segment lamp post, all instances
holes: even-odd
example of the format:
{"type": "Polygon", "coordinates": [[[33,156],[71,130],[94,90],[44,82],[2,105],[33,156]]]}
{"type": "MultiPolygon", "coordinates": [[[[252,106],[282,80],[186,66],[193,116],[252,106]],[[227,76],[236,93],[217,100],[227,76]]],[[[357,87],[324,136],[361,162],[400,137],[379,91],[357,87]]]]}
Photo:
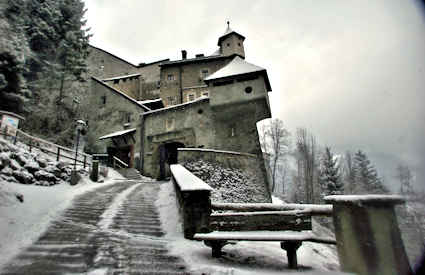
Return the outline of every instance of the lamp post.
{"type": "Polygon", "coordinates": [[[76,166],[78,153],[78,150],[80,138],[81,135],[85,135],[86,133],[86,123],[82,120],[77,120],[76,133],[75,151],[74,168],[74,170],[76,170],[76,166]]]}

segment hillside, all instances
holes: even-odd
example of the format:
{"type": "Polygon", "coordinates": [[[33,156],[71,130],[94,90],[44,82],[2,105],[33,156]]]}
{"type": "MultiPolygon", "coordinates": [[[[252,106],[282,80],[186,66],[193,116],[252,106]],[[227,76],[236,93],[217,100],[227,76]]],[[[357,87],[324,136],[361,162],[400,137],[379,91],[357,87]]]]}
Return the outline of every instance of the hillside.
{"type": "Polygon", "coordinates": [[[89,36],[84,28],[84,3],[78,0],[68,1],[63,0],[57,1],[50,0],[44,1],[36,1],[20,0],[18,1],[1,1],[0,10],[0,109],[17,113],[27,118],[21,126],[24,130],[65,146],[72,144],[74,123],[75,119],[85,119],[84,112],[85,95],[88,88],[87,78],[88,78],[86,61],[89,36]]]}

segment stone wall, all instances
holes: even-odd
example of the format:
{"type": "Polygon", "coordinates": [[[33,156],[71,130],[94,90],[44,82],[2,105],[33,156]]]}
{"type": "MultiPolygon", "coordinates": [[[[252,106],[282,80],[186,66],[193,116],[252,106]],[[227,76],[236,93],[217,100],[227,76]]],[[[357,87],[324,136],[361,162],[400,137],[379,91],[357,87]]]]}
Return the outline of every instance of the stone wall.
{"type": "Polygon", "coordinates": [[[159,172],[159,146],[166,143],[175,142],[181,143],[186,147],[196,147],[200,146],[207,147],[214,147],[215,137],[214,131],[211,130],[214,126],[210,109],[207,98],[191,103],[165,109],[160,111],[148,112],[144,114],[143,131],[141,133],[143,141],[143,174],[153,177],[157,177],[159,172]]]}
{"type": "Polygon", "coordinates": [[[155,99],[160,97],[160,69],[159,65],[162,62],[160,61],[153,63],[144,65],[136,70],[142,75],[141,84],[141,100],[155,99]]]}
{"type": "Polygon", "coordinates": [[[232,58],[227,58],[214,59],[194,62],[182,63],[178,63],[171,66],[169,65],[161,67],[161,97],[167,106],[188,102],[188,94],[191,93],[195,94],[197,99],[201,96],[203,92],[208,91],[208,89],[203,80],[205,75],[201,74],[203,70],[209,70],[206,76],[210,75],[228,64],[231,59],[232,58]],[[169,75],[173,75],[173,80],[169,80],[169,75]],[[169,98],[174,98],[174,102],[170,102],[169,98]],[[180,91],[182,91],[183,99],[181,97],[180,91]]]}
{"type": "Polygon", "coordinates": [[[105,79],[104,82],[118,90],[122,92],[136,100],[141,100],[140,91],[140,75],[131,75],[129,76],[110,79],[105,79]]]}
{"type": "Polygon", "coordinates": [[[121,75],[126,75],[130,74],[137,73],[137,67],[130,63],[108,52],[93,46],[89,46],[90,52],[87,61],[89,68],[90,75],[100,79],[113,77],[121,75]]]}
{"type": "Polygon", "coordinates": [[[263,158],[257,155],[235,152],[195,148],[178,148],[178,162],[184,166],[193,173],[214,188],[212,192],[212,202],[271,202],[271,196],[268,185],[263,158]]]}
{"type": "MultiPolygon", "coordinates": [[[[99,141],[98,138],[116,131],[123,130],[123,124],[130,123],[130,128],[136,128],[139,132],[139,116],[144,110],[139,104],[101,81],[92,77],[91,82],[90,105],[94,110],[90,113],[89,121],[88,142],[88,147],[94,152],[105,152],[109,141],[99,141]]],[[[139,152],[140,146],[140,139],[136,138],[135,150],[139,152]]],[[[136,133],[135,138],[139,135],[136,133]]]]}

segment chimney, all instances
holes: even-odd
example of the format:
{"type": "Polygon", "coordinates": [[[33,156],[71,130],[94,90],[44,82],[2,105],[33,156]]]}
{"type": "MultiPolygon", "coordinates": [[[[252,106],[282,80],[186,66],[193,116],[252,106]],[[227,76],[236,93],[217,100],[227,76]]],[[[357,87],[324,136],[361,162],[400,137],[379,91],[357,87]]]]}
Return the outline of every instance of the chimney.
{"type": "Polygon", "coordinates": [[[182,59],[187,59],[187,51],[185,50],[183,50],[181,51],[182,55],[182,59]]]}

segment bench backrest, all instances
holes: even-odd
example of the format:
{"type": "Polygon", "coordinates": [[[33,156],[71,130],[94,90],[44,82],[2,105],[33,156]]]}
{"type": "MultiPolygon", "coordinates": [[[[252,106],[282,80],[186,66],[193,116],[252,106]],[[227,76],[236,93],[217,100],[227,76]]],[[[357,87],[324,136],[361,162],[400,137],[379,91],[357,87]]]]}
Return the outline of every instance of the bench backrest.
{"type": "Polygon", "coordinates": [[[276,231],[291,230],[295,231],[308,230],[312,230],[311,219],[311,214],[304,211],[257,211],[255,212],[244,212],[222,213],[215,213],[210,216],[210,229],[213,231],[254,231],[261,230],[276,231]]]}

